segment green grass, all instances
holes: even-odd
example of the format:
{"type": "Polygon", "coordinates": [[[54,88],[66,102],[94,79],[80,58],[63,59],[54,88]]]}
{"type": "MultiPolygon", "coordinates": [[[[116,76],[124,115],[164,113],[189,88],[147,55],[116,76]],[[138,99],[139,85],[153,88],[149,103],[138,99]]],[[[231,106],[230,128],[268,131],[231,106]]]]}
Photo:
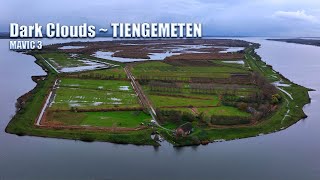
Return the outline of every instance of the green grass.
{"type": "Polygon", "coordinates": [[[63,78],[60,83],[59,87],[56,91],[56,95],[53,103],[50,109],[55,110],[67,110],[72,107],[76,107],[80,109],[96,109],[116,107],[140,107],[137,96],[133,90],[129,81],[105,80],[91,80],[63,78]]]}
{"type": "MultiPolygon", "coordinates": [[[[93,60],[97,61],[104,62],[114,65],[116,65],[119,67],[116,67],[112,70],[107,73],[103,73],[101,74],[108,75],[112,75],[113,74],[118,76],[120,75],[124,76],[125,74],[126,73],[120,71],[124,67],[123,63],[98,58],[95,57],[82,54],[77,54],[77,56],[75,57],[71,57],[71,54],[75,54],[73,53],[58,52],[53,52],[49,51],[51,52],[40,53],[42,54],[36,54],[36,57],[40,57],[37,55],[40,55],[52,64],[55,68],[60,69],[67,67],[75,67],[87,65],[81,60],[93,60]]],[[[98,73],[102,73],[98,71],[100,70],[95,70],[97,74],[98,73]]]]}
{"type": "Polygon", "coordinates": [[[128,93],[116,91],[112,91],[108,92],[108,91],[88,89],[72,88],[67,88],[61,87],[55,92],[57,93],[53,104],[52,105],[51,109],[57,109],[64,110],[69,109],[72,107],[77,107],[81,109],[85,109],[89,108],[94,109],[100,108],[121,107],[139,107],[138,98],[137,100],[136,94],[132,93],[128,93]]]}
{"type": "Polygon", "coordinates": [[[149,95],[149,97],[153,103],[156,107],[169,106],[210,106],[214,106],[218,104],[219,100],[217,96],[212,96],[210,100],[202,99],[196,99],[177,97],[163,96],[153,95],[149,95]]]}
{"type": "Polygon", "coordinates": [[[83,125],[87,126],[108,127],[125,127],[132,128],[140,126],[142,123],[146,124],[152,119],[150,115],[145,113],[141,111],[121,111],[99,112],[78,112],[62,111],[57,112],[49,112],[47,117],[47,121],[54,121],[62,123],[66,125],[83,125]]]}
{"type": "Polygon", "coordinates": [[[124,67],[116,67],[108,69],[95,70],[86,72],[76,73],[77,74],[72,76],[85,77],[90,77],[90,78],[94,77],[98,79],[99,78],[108,78],[113,77],[119,79],[126,79],[127,77],[125,72],[123,68],[124,67]]]}
{"type": "Polygon", "coordinates": [[[79,54],[80,59],[81,58],[90,59],[98,61],[104,62],[115,65],[119,66],[123,68],[125,65],[126,64],[118,61],[108,60],[103,58],[99,58],[91,55],[92,54],[79,54]]]}
{"type": "Polygon", "coordinates": [[[160,79],[164,77],[175,77],[179,79],[180,80],[186,80],[192,77],[203,77],[222,78],[226,78],[230,77],[230,73],[248,73],[248,71],[242,68],[233,67],[227,66],[211,66],[207,67],[187,66],[175,66],[167,64],[164,62],[157,62],[147,61],[149,62],[141,63],[133,67],[132,71],[135,76],[135,77],[139,78],[141,76],[146,76],[152,79],[160,79]]]}
{"type": "Polygon", "coordinates": [[[85,113],[88,115],[81,124],[84,125],[102,126],[106,126],[111,127],[111,126],[124,127],[136,127],[140,125],[143,123],[145,124],[149,122],[152,118],[150,115],[145,113],[141,111],[119,111],[115,112],[100,112],[96,113],[92,112],[85,113]]]}
{"type": "Polygon", "coordinates": [[[221,107],[205,108],[197,108],[198,112],[200,113],[202,112],[209,116],[213,115],[222,116],[235,116],[244,117],[248,117],[252,114],[246,113],[248,112],[241,111],[238,109],[234,107],[226,106],[219,106],[221,107]]]}
{"type": "Polygon", "coordinates": [[[183,112],[192,113],[194,112],[189,108],[160,108],[163,110],[174,110],[183,112]]]}
{"type": "Polygon", "coordinates": [[[250,69],[251,69],[262,74],[271,82],[273,82],[281,80],[282,78],[282,76],[285,81],[287,79],[284,77],[280,74],[276,72],[272,69],[272,66],[267,65],[266,62],[262,61],[260,57],[255,53],[253,49],[247,49],[246,57],[246,63],[250,69]]]}
{"type": "MultiPolygon", "coordinates": [[[[203,94],[194,92],[190,89],[189,83],[184,83],[184,85],[179,90],[181,91],[174,92],[170,92],[166,91],[165,92],[166,88],[163,88],[163,90],[153,91],[151,89],[148,85],[143,85],[144,92],[151,95],[174,95],[194,97],[205,98],[212,98],[212,94],[218,95],[216,94],[222,94],[226,92],[225,85],[221,84],[214,84],[214,86],[215,90],[207,94],[203,94]]],[[[256,87],[251,85],[238,85],[237,89],[236,87],[235,95],[240,96],[247,96],[254,92],[258,92],[260,90],[256,87]]],[[[228,92],[234,91],[232,89],[232,88],[229,88],[228,92]]]]}
{"type": "MultiPolygon", "coordinates": [[[[244,65],[246,64],[231,63],[229,63],[225,62],[229,60],[213,60],[215,61],[212,61],[216,64],[229,67],[242,69],[245,70],[250,70],[244,65]]],[[[236,60],[230,60],[231,61],[238,61],[236,60]]],[[[244,61],[240,59],[239,61],[244,61]]]]}
{"type": "Polygon", "coordinates": [[[172,130],[174,130],[180,125],[174,124],[176,123],[167,122],[163,124],[162,123],[162,127],[172,130]]]}
{"type": "Polygon", "coordinates": [[[60,84],[61,87],[78,88],[91,89],[109,91],[118,91],[126,93],[134,93],[130,81],[109,80],[95,80],[89,79],[67,78],[62,78],[60,84]],[[125,89],[128,88],[128,90],[125,89]]]}
{"type": "Polygon", "coordinates": [[[71,55],[67,53],[60,53],[56,52],[54,53],[49,53],[41,54],[41,56],[51,63],[54,67],[60,69],[64,67],[73,67],[82,66],[86,64],[84,63],[77,58],[73,58],[69,56],[71,55]]]}

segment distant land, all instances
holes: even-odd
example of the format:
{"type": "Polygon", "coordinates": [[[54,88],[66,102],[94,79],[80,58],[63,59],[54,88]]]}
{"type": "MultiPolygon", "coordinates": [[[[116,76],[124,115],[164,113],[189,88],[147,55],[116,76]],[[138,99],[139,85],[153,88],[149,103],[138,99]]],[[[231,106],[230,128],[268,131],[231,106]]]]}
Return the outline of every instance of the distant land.
{"type": "Polygon", "coordinates": [[[267,39],[269,40],[278,41],[290,43],[304,44],[307,45],[320,46],[320,40],[319,36],[318,38],[314,37],[316,38],[302,38],[286,39],[267,39]]]}
{"type": "Polygon", "coordinates": [[[0,39],[5,39],[9,38],[9,33],[7,32],[0,32],[0,39]]]}

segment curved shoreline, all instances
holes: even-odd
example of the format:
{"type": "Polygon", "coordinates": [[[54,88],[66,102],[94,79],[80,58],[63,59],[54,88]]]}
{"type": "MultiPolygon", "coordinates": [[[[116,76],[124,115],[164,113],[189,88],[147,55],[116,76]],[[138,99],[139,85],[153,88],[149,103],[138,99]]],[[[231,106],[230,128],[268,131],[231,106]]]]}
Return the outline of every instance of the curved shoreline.
{"type": "MultiPolygon", "coordinates": [[[[150,139],[143,139],[125,140],[121,138],[117,140],[116,136],[123,136],[120,134],[102,134],[111,137],[103,138],[95,138],[90,135],[97,132],[83,131],[77,131],[71,132],[68,130],[53,130],[54,132],[47,130],[51,133],[46,134],[46,132],[38,129],[35,126],[23,127],[16,128],[20,125],[15,124],[19,121],[23,124],[26,124],[21,122],[25,118],[17,116],[23,116],[23,112],[19,111],[13,118],[8,125],[5,132],[21,135],[29,135],[47,137],[51,137],[71,139],[78,139],[86,141],[90,141],[94,140],[101,141],[105,141],[123,144],[127,144],[127,143],[139,145],[151,145],[158,146],[159,144],[150,139]],[[72,134],[71,136],[67,134],[72,134]]],[[[286,128],[297,122],[302,118],[306,117],[302,109],[304,105],[310,103],[310,99],[308,95],[307,102],[305,97],[299,100],[303,101],[297,104],[302,105],[301,112],[296,116],[294,116],[294,119],[288,124],[280,127],[272,128],[272,130],[268,130],[263,132],[256,132],[254,131],[250,133],[245,135],[239,133],[239,137],[231,137],[227,133],[231,130],[236,130],[242,128],[237,128],[231,127],[224,129],[218,129],[220,132],[225,130],[227,132],[223,132],[220,134],[225,134],[225,137],[221,136],[210,139],[210,142],[215,142],[220,139],[230,140],[234,139],[252,137],[260,135],[261,133],[265,134],[275,132],[286,128]]],[[[43,87],[48,88],[53,86],[49,83],[54,81],[56,73],[52,72],[52,69],[38,59],[37,59],[36,63],[49,73],[47,75],[48,79],[43,82],[39,82],[34,89],[39,96],[45,95],[43,87]]],[[[174,145],[179,146],[207,144],[204,142],[195,143],[186,142],[184,138],[183,142],[176,142],[170,137],[165,133],[161,134],[174,145]]],[[[297,86],[297,90],[304,91],[308,89],[293,83],[284,77],[281,73],[273,71],[277,74],[284,80],[289,82],[297,86]]],[[[252,126],[247,128],[252,128],[259,127],[260,123],[259,124],[252,126]]],[[[136,136],[133,134],[127,135],[127,137],[132,136],[136,136]]],[[[261,122],[262,124],[266,123],[269,119],[265,121],[261,122]]],[[[30,100],[25,104],[30,103],[36,103],[34,102],[29,102],[30,100]]],[[[262,62],[259,56],[258,61],[262,62]]],[[[150,132],[150,130],[146,130],[146,133],[150,132]]],[[[141,138],[142,136],[138,135],[137,137],[141,138]]],[[[268,67],[272,69],[272,66],[268,67]]],[[[291,100],[296,100],[292,98],[291,100]]],[[[281,92],[285,94],[287,93],[281,92]]]]}

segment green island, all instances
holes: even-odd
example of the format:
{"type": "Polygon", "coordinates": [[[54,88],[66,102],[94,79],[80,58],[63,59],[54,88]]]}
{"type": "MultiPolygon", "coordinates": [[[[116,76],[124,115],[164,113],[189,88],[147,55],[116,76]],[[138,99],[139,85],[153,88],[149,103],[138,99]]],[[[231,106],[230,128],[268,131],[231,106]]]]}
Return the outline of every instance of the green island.
{"type": "Polygon", "coordinates": [[[251,43],[245,41],[221,39],[199,39],[195,40],[147,40],[96,42],[75,42],[45,46],[43,50],[26,52],[36,58],[36,63],[47,72],[47,76],[35,76],[31,78],[38,84],[35,88],[19,98],[16,104],[17,112],[6,128],[6,132],[14,134],[80,140],[89,142],[94,141],[104,141],[122,144],[149,145],[159,146],[163,140],[170,142],[174,146],[204,145],[208,143],[256,136],[274,132],[287,128],[306,116],[303,110],[303,106],[311,101],[308,94],[309,89],[292,82],[279,73],[275,71],[256,54],[255,49],[259,48],[259,44],[251,43]]]}

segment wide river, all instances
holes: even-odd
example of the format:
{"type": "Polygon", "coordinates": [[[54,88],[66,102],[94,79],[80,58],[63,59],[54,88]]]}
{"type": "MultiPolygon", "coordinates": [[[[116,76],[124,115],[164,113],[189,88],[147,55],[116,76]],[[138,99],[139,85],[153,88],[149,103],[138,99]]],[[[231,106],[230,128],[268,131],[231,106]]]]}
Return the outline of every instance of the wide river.
{"type": "MultiPolygon", "coordinates": [[[[0,134],[0,180],[43,180],[60,179],[73,180],[146,179],[215,179],[223,180],[228,179],[257,179],[261,180],[280,179],[300,180],[305,179],[320,179],[320,95],[319,91],[310,92],[312,100],[311,104],[305,106],[304,110],[309,117],[282,131],[267,135],[251,138],[211,144],[205,146],[174,148],[170,145],[166,144],[158,148],[147,146],[121,145],[103,142],[88,143],[79,141],[24,136],[20,137],[5,133],[5,128],[15,111],[15,103],[17,98],[33,88],[36,84],[29,78],[33,75],[40,75],[44,74],[41,68],[35,64],[33,57],[14,52],[8,50],[8,40],[0,40],[0,134]]],[[[261,43],[261,48],[257,51],[262,58],[287,77],[297,83],[320,91],[320,47],[269,41],[257,38],[248,38],[249,41],[261,43]]]]}

